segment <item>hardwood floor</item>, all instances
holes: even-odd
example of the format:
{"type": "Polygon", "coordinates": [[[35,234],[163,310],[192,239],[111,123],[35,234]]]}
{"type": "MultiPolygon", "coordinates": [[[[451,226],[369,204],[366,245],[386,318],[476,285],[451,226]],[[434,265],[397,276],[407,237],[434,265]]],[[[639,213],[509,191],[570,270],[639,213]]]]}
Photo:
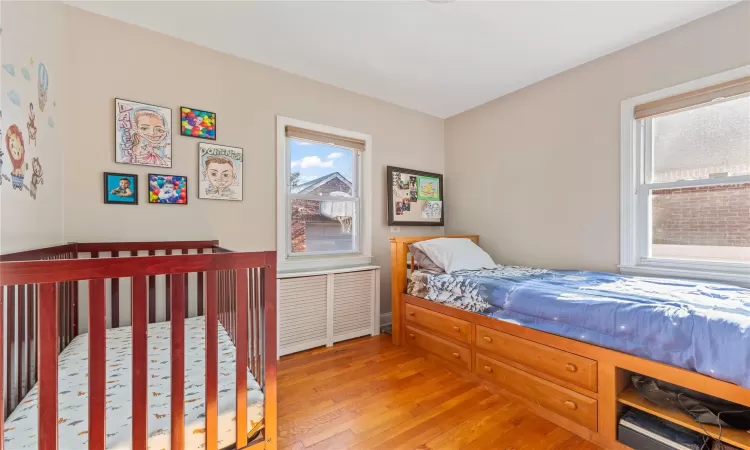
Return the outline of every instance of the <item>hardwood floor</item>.
{"type": "Polygon", "coordinates": [[[544,450],[560,449],[592,450],[598,447],[532,413],[502,395],[493,393],[477,383],[465,379],[435,363],[391,344],[388,334],[339,344],[331,348],[316,349],[282,358],[279,365],[279,444],[281,449],[453,449],[544,450]]]}

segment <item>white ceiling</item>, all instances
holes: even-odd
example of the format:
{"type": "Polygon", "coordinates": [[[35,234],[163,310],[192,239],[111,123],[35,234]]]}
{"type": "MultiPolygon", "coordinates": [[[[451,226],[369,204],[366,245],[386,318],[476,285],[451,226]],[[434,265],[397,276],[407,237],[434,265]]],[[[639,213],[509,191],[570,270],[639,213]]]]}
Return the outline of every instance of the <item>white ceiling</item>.
{"type": "Polygon", "coordinates": [[[724,8],[736,1],[527,1],[475,2],[460,0],[443,4],[424,1],[283,1],[243,2],[209,1],[114,1],[66,2],[77,7],[316,80],[443,118],[451,116],[551,76],[724,8]]]}

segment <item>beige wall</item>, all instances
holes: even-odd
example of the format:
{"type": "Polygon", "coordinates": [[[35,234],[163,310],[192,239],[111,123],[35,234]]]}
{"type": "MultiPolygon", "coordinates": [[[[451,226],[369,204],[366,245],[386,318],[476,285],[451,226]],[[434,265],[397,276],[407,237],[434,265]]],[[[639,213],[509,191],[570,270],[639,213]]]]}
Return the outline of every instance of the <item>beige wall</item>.
{"type": "MultiPolygon", "coordinates": [[[[383,266],[382,281],[383,312],[389,311],[389,248],[385,212],[385,165],[395,165],[443,173],[443,120],[313,81],[143,29],[65,6],[67,28],[70,107],[67,114],[74,119],[65,158],[65,238],[71,241],[218,239],[227,247],[238,250],[266,250],[275,248],[275,186],[275,118],[277,114],[373,135],[373,251],[376,264],[383,266]],[[150,168],[114,163],[114,97],[129,99],[173,108],[173,121],[181,104],[217,112],[218,143],[244,148],[244,202],[227,202],[198,199],[196,194],[198,140],[177,135],[173,139],[173,168],[163,172],[188,176],[191,185],[188,206],[147,204],[145,192],[141,192],[138,206],[106,205],[102,198],[102,172],[138,173],[141,191],[145,186],[145,178],[150,168]]],[[[442,229],[430,228],[402,228],[402,234],[442,234],[442,229]]]]}
{"type": "Polygon", "coordinates": [[[63,22],[60,16],[63,6],[57,2],[1,2],[3,31],[1,55],[4,68],[0,70],[0,98],[2,117],[0,150],[5,154],[1,157],[0,214],[0,253],[9,253],[63,243],[63,183],[62,156],[64,149],[63,140],[66,118],[62,112],[65,106],[65,62],[61,55],[65,50],[63,22]],[[13,168],[5,139],[8,129],[15,124],[22,135],[25,150],[22,189],[14,189],[11,174],[13,168]],[[38,81],[38,70],[41,63],[46,67],[48,76],[47,102],[40,108],[38,81]],[[33,158],[38,158],[42,169],[42,182],[37,179],[36,199],[31,196],[33,167],[33,158]],[[34,106],[36,139],[32,141],[29,129],[30,103],[34,106]],[[18,99],[18,103],[11,101],[10,92],[18,99]]]}
{"type": "Polygon", "coordinates": [[[614,271],[619,261],[619,176],[620,102],[625,99],[745,65],[750,63],[750,3],[744,2],[615,53],[578,67],[446,120],[446,233],[479,233],[481,243],[499,263],[528,265],[555,268],[576,268],[614,271]]]}

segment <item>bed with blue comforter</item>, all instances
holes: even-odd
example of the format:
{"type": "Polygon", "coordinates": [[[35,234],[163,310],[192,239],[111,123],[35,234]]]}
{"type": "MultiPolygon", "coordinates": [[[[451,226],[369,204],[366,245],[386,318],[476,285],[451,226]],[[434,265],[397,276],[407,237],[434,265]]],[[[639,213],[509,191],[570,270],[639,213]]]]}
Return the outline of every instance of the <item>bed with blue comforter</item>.
{"type": "Polygon", "coordinates": [[[551,333],[684,368],[750,388],[750,290],[734,286],[696,281],[635,277],[607,273],[580,271],[558,271],[506,266],[499,266],[494,269],[437,274],[415,270],[411,275],[407,293],[411,295],[551,333]]]}

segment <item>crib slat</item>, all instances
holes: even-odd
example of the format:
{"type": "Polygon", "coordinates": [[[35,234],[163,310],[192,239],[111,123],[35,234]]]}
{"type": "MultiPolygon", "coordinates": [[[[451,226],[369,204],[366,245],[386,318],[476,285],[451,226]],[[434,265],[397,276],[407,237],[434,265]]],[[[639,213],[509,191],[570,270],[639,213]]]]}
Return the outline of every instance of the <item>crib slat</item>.
{"type": "MultiPolygon", "coordinates": [[[[119,327],[119,307],[120,303],[119,298],[119,293],[120,281],[118,277],[109,279],[111,291],[111,308],[112,328],[116,328],[119,327]]],[[[111,251],[111,257],[115,258],[119,257],[119,251],[111,251]]]]}
{"type": "Polygon", "coordinates": [[[57,286],[53,283],[45,283],[40,286],[39,293],[38,321],[39,327],[39,359],[38,370],[39,374],[38,423],[38,450],[57,450],[58,432],[57,378],[58,368],[57,338],[58,334],[57,319],[57,286]]]}
{"type": "Polygon", "coordinates": [[[260,319],[261,315],[260,304],[261,282],[260,278],[261,270],[256,268],[252,270],[254,277],[254,289],[252,319],[254,324],[252,341],[254,348],[253,357],[254,375],[256,376],[256,380],[262,387],[262,374],[260,370],[260,361],[261,343],[259,339],[260,333],[260,319]]]}
{"type": "MultiPolygon", "coordinates": [[[[4,308],[5,304],[4,297],[5,288],[0,285],[0,376],[3,376],[4,370],[4,347],[5,343],[4,334],[5,329],[4,324],[4,308]]],[[[5,406],[5,399],[1,397],[4,395],[2,387],[2,383],[0,383],[0,450],[4,450],[5,406]]]]}
{"type": "Polygon", "coordinates": [[[206,402],[205,406],[206,428],[206,450],[217,450],[217,446],[218,434],[217,430],[218,424],[218,410],[217,406],[218,386],[218,328],[217,323],[218,319],[217,290],[217,275],[216,271],[211,271],[206,274],[206,354],[206,402]]]}
{"type": "Polygon", "coordinates": [[[106,414],[106,305],[105,285],[103,279],[89,280],[88,324],[89,334],[88,379],[89,399],[88,397],[89,421],[88,438],[90,450],[105,450],[106,442],[105,420],[106,414]]]}
{"type": "Polygon", "coordinates": [[[16,404],[19,404],[23,398],[25,392],[24,375],[24,358],[25,348],[27,344],[27,339],[25,331],[25,325],[26,305],[25,296],[26,286],[21,284],[18,288],[17,296],[18,298],[18,335],[17,358],[17,368],[16,373],[17,381],[16,404]]]}
{"type": "Polygon", "coordinates": [[[31,385],[37,382],[38,354],[38,321],[37,311],[38,309],[38,285],[32,285],[32,295],[33,301],[31,305],[30,313],[32,317],[32,327],[31,334],[33,341],[33,361],[34,361],[31,372],[32,380],[31,385]]]}
{"type": "MultiPolygon", "coordinates": [[[[204,307],[203,303],[204,295],[203,289],[204,281],[204,272],[198,272],[197,277],[197,316],[204,316],[204,307]]],[[[205,249],[201,248],[197,250],[199,254],[203,254],[205,249]]]]}
{"type": "MultiPolygon", "coordinates": [[[[155,280],[155,276],[148,276],[149,289],[148,293],[149,299],[149,323],[156,323],[156,303],[155,280]]],[[[156,255],[154,250],[149,250],[148,255],[152,256],[156,255]]]]}
{"type": "MultiPolygon", "coordinates": [[[[185,274],[184,277],[184,299],[183,299],[185,306],[184,317],[187,319],[189,316],[189,289],[188,284],[189,278],[189,274],[185,274]]],[[[184,254],[188,254],[188,250],[184,250],[184,254]]]]}
{"type": "Polygon", "coordinates": [[[146,308],[147,304],[146,277],[142,276],[132,278],[131,304],[132,344],[133,378],[132,405],[134,405],[132,416],[132,449],[137,450],[146,450],[148,426],[147,421],[148,407],[148,395],[147,322],[146,308]]]}
{"type": "Polygon", "coordinates": [[[261,304],[262,310],[262,357],[261,363],[262,385],[264,389],[265,401],[265,430],[266,436],[278,436],[277,383],[277,340],[276,261],[275,256],[266,259],[266,268],[262,270],[263,275],[261,304]]]}
{"type": "Polygon", "coordinates": [[[252,267],[249,271],[249,312],[248,314],[249,318],[248,323],[249,345],[249,368],[253,376],[257,377],[257,373],[255,367],[255,357],[254,359],[255,351],[255,320],[254,316],[255,312],[255,284],[256,286],[255,274],[256,270],[252,267]]]}
{"type": "MultiPolygon", "coordinates": [[[[170,306],[172,299],[171,291],[172,285],[172,277],[166,275],[166,294],[165,298],[166,308],[166,320],[169,321],[171,320],[171,306],[170,306]]],[[[168,250],[164,251],[167,256],[172,255],[172,250],[168,250]]]]}
{"type": "Polygon", "coordinates": [[[15,294],[16,286],[7,286],[8,307],[7,318],[8,337],[7,350],[7,362],[5,378],[6,382],[6,411],[11,412],[14,406],[12,401],[13,397],[12,383],[13,377],[13,353],[15,345],[15,294]]]}
{"type": "Polygon", "coordinates": [[[77,320],[77,316],[78,312],[76,300],[74,296],[75,289],[74,288],[77,283],[76,281],[68,281],[69,309],[69,333],[68,342],[69,344],[76,335],[75,328],[75,324],[77,320]]]}
{"type": "Polygon", "coordinates": [[[235,272],[235,278],[236,290],[235,295],[236,313],[235,312],[236,321],[236,409],[237,424],[236,424],[238,449],[247,446],[247,380],[248,358],[248,276],[247,269],[237,269],[235,272]]]}
{"type": "Polygon", "coordinates": [[[219,320],[222,326],[226,329],[226,323],[224,315],[224,305],[225,301],[224,290],[224,271],[218,271],[218,297],[217,302],[218,300],[219,314],[219,320]]]}
{"type": "Polygon", "coordinates": [[[171,449],[184,449],[184,322],[184,304],[182,300],[183,280],[184,274],[176,274],[167,277],[172,279],[173,288],[171,294],[171,375],[171,449]]]}
{"type": "Polygon", "coordinates": [[[59,332],[58,337],[58,355],[64,347],[65,333],[66,304],[65,297],[65,282],[58,283],[58,292],[57,290],[58,298],[58,328],[59,332]]]}
{"type": "Polygon", "coordinates": [[[78,336],[78,294],[78,281],[73,281],[72,284],[73,306],[73,337],[78,336]]]}

